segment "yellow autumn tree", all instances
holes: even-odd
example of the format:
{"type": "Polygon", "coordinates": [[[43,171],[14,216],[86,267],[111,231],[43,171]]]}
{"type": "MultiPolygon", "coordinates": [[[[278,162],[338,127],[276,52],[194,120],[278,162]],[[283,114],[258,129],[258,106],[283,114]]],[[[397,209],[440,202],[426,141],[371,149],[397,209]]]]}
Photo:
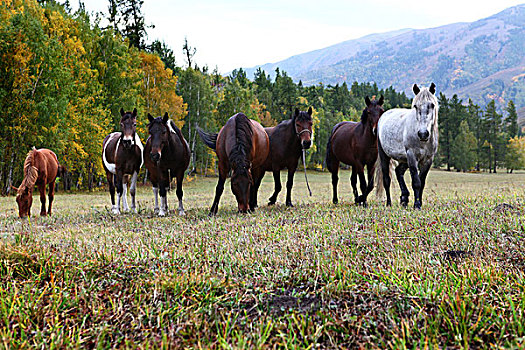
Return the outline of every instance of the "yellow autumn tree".
{"type": "MultiPolygon", "coordinates": [[[[166,112],[180,129],[183,125],[187,106],[183,101],[182,97],[178,96],[176,92],[177,78],[173,73],[171,69],[165,67],[165,65],[157,55],[144,52],[140,52],[140,56],[143,76],[142,93],[144,100],[144,114],[149,113],[155,117],[162,116],[166,112]]],[[[143,117],[143,120],[139,121],[138,126],[142,135],[146,135],[147,131],[145,128],[146,122],[143,117]]]]}

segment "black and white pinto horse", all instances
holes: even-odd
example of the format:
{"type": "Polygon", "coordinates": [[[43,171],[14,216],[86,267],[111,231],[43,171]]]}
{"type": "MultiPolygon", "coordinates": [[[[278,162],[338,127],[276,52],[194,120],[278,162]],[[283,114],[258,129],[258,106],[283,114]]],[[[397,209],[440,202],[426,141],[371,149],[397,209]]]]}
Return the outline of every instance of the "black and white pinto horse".
{"type": "Polygon", "coordinates": [[[136,204],[135,197],[138,174],[143,164],[143,146],[139,137],[136,132],[136,126],[137,110],[135,109],[131,112],[125,112],[121,109],[121,118],[120,122],[121,132],[114,132],[104,138],[103,145],[103,164],[109,185],[112,205],[112,211],[115,215],[120,213],[120,203],[122,198],[123,207],[123,211],[126,212],[130,210],[126,199],[128,183],[130,185],[131,203],[131,210],[136,213],[136,204]],[[117,204],[115,204],[115,186],[117,190],[117,204]]]}
{"type": "Polygon", "coordinates": [[[387,198],[387,206],[391,205],[390,189],[392,160],[398,161],[395,171],[401,191],[400,201],[402,206],[407,207],[409,200],[409,192],[403,176],[408,168],[410,171],[414,196],[414,208],[420,209],[422,205],[422,196],[427,176],[438,148],[438,103],[435,93],[436,84],[432,83],[429,88],[419,88],[415,83],[412,90],[416,96],[413,100],[411,109],[392,109],[385,112],[379,120],[377,128],[378,140],[379,166],[376,166],[378,183],[377,191],[379,195],[384,187],[387,198]]]}
{"type": "Polygon", "coordinates": [[[148,112],[148,118],[149,122],[148,129],[150,135],[146,142],[144,152],[145,156],[145,165],[148,170],[153,189],[155,203],[154,212],[161,216],[165,216],[168,212],[167,193],[172,177],[176,177],[177,181],[177,186],[176,193],[179,201],[179,205],[178,209],[179,215],[184,215],[184,209],[182,200],[183,196],[183,191],[182,186],[185,170],[189,167],[191,153],[189,146],[182,134],[180,130],[169,117],[167,112],[163,117],[153,118],[148,112]],[[159,209],[158,198],[160,193],[161,204],[159,209]]]}

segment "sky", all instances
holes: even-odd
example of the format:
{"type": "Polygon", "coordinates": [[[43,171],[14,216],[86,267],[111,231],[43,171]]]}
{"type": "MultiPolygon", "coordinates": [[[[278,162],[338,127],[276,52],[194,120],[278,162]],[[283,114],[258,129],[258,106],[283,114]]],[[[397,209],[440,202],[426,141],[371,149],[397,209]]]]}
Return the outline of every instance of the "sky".
{"type": "MultiPolygon", "coordinates": [[[[524,0],[473,1],[469,0],[444,0],[436,1],[414,0],[171,0],[144,0],[143,12],[147,24],[154,24],[155,28],[148,29],[148,41],[158,40],[163,41],[173,50],[178,66],[185,66],[185,61],[182,50],[185,37],[190,45],[197,49],[194,61],[201,67],[207,65],[212,71],[216,66],[221,74],[240,67],[250,67],[279,61],[292,56],[371,34],[407,28],[420,29],[436,27],[458,22],[472,22],[495,14],[509,7],[522,4],[524,0]]],[[[108,0],[82,0],[89,12],[107,11],[108,0]]],[[[69,0],[75,9],[76,0],[69,0]]]]}

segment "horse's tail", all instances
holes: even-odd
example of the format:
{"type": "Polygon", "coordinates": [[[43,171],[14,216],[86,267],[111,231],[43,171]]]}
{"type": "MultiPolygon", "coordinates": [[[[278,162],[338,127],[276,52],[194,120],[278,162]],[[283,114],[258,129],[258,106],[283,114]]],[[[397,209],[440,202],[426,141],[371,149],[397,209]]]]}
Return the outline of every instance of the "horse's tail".
{"type": "MultiPolygon", "coordinates": [[[[378,155],[375,165],[376,177],[377,181],[376,192],[376,197],[380,199],[383,195],[384,191],[384,184],[383,175],[380,157],[378,155]]],[[[389,173],[389,177],[392,178],[392,174],[394,169],[395,163],[394,165],[394,160],[390,159],[389,161],[389,165],[388,169],[389,173]]]]}
{"type": "Polygon", "coordinates": [[[204,131],[204,130],[197,126],[197,131],[200,137],[205,144],[210,148],[216,150],[216,145],[218,133],[208,133],[204,131]]]}
{"type": "Polygon", "coordinates": [[[62,178],[63,180],[63,178],[67,173],[67,168],[64,166],[60,164],[58,166],[58,177],[62,178]]]}

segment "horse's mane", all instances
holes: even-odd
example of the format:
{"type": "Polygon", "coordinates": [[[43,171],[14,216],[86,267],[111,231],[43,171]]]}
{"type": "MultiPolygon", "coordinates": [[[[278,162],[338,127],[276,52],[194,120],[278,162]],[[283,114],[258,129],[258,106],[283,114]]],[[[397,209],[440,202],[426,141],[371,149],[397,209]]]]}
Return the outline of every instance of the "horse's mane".
{"type": "Polygon", "coordinates": [[[19,185],[18,193],[22,193],[27,187],[32,188],[36,182],[38,175],[38,169],[33,165],[36,151],[37,151],[34,146],[33,149],[29,151],[24,162],[24,178],[20,186],[19,185]]]}
{"type": "Polygon", "coordinates": [[[438,101],[435,95],[430,92],[428,88],[421,88],[420,92],[415,96],[412,102],[412,109],[418,104],[424,103],[426,102],[430,102],[434,104],[433,128],[432,132],[435,137],[439,136],[438,129],[438,112],[439,108],[438,101]]]}
{"type": "Polygon", "coordinates": [[[230,155],[230,162],[235,170],[236,175],[248,175],[249,163],[248,155],[251,153],[252,147],[253,130],[252,130],[250,121],[246,115],[239,113],[234,116],[235,122],[235,127],[236,143],[230,155]]]}

